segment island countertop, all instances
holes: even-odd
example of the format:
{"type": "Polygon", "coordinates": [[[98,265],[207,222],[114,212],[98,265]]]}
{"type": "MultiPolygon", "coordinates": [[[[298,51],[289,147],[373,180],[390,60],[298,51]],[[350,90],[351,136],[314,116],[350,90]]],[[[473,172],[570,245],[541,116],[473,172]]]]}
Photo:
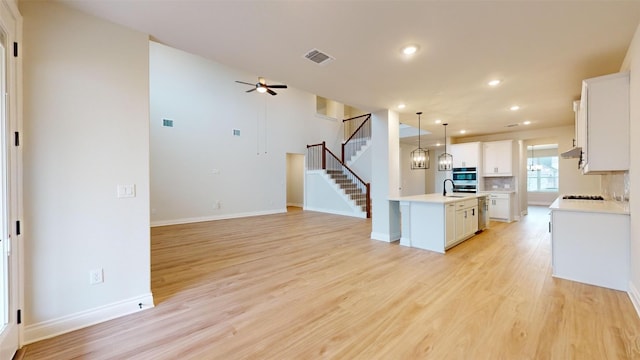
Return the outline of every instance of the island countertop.
{"type": "Polygon", "coordinates": [[[443,196],[442,193],[431,193],[429,194],[425,194],[409,196],[391,197],[387,200],[395,201],[418,202],[440,204],[444,204],[458,201],[468,199],[484,197],[489,196],[486,193],[482,194],[479,193],[471,194],[453,193],[453,196],[443,196]]]}
{"type": "Polygon", "coordinates": [[[549,208],[553,211],[569,211],[580,212],[603,213],[617,214],[626,215],[630,214],[628,202],[620,202],[609,200],[580,200],[562,199],[562,197],[558,197],[549,208]]]}

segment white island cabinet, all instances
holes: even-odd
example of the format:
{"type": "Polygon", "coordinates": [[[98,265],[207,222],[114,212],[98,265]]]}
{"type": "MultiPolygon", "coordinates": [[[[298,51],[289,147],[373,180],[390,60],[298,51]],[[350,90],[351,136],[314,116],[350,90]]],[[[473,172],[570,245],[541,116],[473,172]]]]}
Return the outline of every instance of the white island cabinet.
{"type": "Polygon", "coordinates": [[[478,198],[487,196],[484,194],[470,194],[462,196],[450,197],[439,194],[425,194],[421,195],[393,198],[389,200],[398,201],[401,214],[401,234],[400,245],[418,248],[443,253],[448,249],[474,236],[478,229],[478,198]]]}
{"type": "Polygon", "coordinates": [[[549,227],[551,232],[552,258],[552,275],[556,277],[623,291],[628,291],[629,272],[630,218],[628,208],[614,201],[580,200],[564,200],[559,198],[550,206],[551,212],[551,222],[549,227]]]}

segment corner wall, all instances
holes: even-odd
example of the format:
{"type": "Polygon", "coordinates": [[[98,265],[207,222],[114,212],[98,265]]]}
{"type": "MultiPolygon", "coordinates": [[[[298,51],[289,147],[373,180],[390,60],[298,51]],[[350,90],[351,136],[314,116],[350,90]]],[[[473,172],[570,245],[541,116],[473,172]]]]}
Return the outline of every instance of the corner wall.
{"type": "Polygon", "coordinates": [[[139,302],[145,307],[153,306],[150,285],[150,273],[148,121],[149,117],[148,36],[81,13],[52,2],[25,2],[19,3],[24,20],[23,67],[24,81],[24,204],[25,274],[24,342],[31,342],[137,311],[139,302]],[[116,190],[118,185],[135,185],[135,198],[117,198],[116,190]],[[104,269],[104,283],[89,285],[89,273],[95,269],[104,269]]]}
{"type": "MultiPolygon", "coordinates": [[[[639,315],[640,315],[640,176],[637,171],[640,169],[640,143],[637,141],[630,141],[630,169],[629,174],[631,227],[630,232],[630,262],[631,268],[629,290],[630,296],[639,315]]],[[[639,25],[629,48],[621,70],[630,70],[630,139],[636,139],[640,138],[640,27],[639,25]]]]}

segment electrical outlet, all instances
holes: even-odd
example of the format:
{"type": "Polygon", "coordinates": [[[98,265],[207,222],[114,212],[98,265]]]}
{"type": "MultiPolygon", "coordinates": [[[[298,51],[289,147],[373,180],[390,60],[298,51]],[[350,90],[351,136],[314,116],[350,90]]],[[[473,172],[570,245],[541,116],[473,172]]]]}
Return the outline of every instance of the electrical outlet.
{"type": "Polygon", "coordinates": [[[95,269],[90,271],[90,276],[89,281],[90,285],[94,285],[96,284],[103,283],[104,279],[103,278],[103,269],[99,268],[101,269],[95,269]]]}

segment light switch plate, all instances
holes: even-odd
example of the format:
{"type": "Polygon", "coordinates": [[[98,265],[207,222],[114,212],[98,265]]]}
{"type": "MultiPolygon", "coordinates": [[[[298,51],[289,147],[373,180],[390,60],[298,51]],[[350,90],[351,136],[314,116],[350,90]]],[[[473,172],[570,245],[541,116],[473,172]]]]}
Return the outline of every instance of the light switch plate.
{"type": "Polygon", "coordinates": [[[135,191],[135,184],[130,184],[126,185],[117,185],[117,197],[120,198],[132,198],[136,196],[135,191]]]}

